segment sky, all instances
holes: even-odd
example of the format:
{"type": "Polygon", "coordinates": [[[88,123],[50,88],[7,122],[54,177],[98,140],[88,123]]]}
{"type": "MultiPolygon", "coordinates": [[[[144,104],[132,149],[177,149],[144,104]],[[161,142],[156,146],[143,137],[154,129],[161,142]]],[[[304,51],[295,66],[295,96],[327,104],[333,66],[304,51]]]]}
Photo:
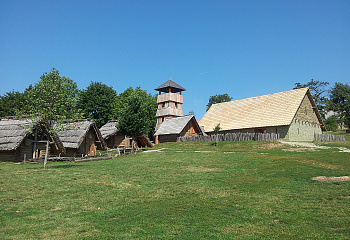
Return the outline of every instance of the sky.
{"type": "Polygon", "coordinates": [[[350,0],[222,0],[218,1],[208,0],[148,0],[100,1],[59,0],[0,0],[0,96],[12,90],[22,92],[30,85],[38,82],[42,74],[54,68],[58,69],[61,75],[73,79],[78,85],[78,89],[85,89],[92,82],[101,82],[112,87],[119,94],[129,87],[139,86],[151,94],[157,93],[154,89],[170,79],[185,88],[183,109],[185,115],[193,111],[199,121],[203,117],[210,96],[227,93],[235,100],[262,95],[291,90],[296,82],[307,83],[312,79],[329,82],[329,88],[337,82],[350,83],[350,0]]]}

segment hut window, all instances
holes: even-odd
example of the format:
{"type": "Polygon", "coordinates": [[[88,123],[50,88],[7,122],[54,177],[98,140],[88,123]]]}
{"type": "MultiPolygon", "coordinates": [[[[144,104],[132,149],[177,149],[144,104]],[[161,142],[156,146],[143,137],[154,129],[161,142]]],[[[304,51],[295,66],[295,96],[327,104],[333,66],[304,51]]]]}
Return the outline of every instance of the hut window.
{"type": "Polygon", "coordinates": [[[175,108],[178,108],[178,103],[175,103],[175,108]]]}
{"type": "Polygon", "coordinates": [[[165,106],[165,103],[162,103],[162,108],[166,107],[165,106]]]}

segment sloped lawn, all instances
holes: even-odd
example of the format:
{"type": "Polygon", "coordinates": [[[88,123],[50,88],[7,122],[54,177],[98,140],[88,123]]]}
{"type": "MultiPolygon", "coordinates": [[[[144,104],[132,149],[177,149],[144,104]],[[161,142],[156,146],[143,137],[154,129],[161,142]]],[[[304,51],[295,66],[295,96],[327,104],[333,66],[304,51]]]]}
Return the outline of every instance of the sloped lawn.
{"type": "Polygon", "coordinates": [[[335,182],[323,183],[310,179],[317,176],[326,176],[331,177],[350,176],[350,153],[340,152],[338,148],[309,150],[294,148],[275,143],[243,142],[220,142],[218,148],[208,142],[163,144],[157,145],[155,149],[163,149],[160,151],[144,152],[101,161],[77,163],[71,162],[48,163],[48,169],[44,170],[42,164],[24,163],[26,164],[0,163],[0,239],[194,239],[350,239],[350,182],[335,182]]]}

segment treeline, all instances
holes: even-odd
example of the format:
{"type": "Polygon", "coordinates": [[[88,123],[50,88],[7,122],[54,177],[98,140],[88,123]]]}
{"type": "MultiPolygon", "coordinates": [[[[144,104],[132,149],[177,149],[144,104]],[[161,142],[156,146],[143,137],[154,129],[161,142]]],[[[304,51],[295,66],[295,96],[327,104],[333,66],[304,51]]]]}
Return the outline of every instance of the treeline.
{"type": "Polygon", "coordinates": [[[299,83],[295,83],[295,88],[293,89],[308,87],[314,99],[316,105],[325,124],[327,130],[332,131],[336,131],[339,123],[343,122],[346,127],[350,130],[350,87],[348,83],[344,84],[342,83],[336,82],[333,87],[329,87],[329,82],[316,81],[312,79],[308,83],[304,84],[299,83]]]}
{"type": "Polygon", "coordinates": [[[36,84],[31,85],[22,92],[14,91],[8,92],[0,96],[0,118],[6,116],[25,116],[30,115],[41,116],[47,121],[59,121],[67,119],[79,119],[90,118],[95,119],[99,128],[110,120],[118,120],[123,116],[128,114],[125,110],[130,109],[131,99],[138,99],[138,110],[142,112],[142,132],[139,134],[153,135],[156,123],[155,117],[157,108],[157,104],[156,97],[139,87],[134,88],[130,87],[123,92],[119,94],[111,87],[99,82],[91,82],[89,86],[85,89],[80,90],[75,82],[71,79],[60,75],[59,71],[53,68],[50,72],[44,73],[36,84]]]}

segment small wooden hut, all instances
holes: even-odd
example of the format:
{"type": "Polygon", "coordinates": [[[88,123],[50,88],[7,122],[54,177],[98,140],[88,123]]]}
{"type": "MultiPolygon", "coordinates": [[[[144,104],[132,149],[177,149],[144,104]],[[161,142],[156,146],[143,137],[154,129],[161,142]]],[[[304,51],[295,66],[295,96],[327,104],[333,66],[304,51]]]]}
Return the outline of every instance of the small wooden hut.
{"type": "MultiPolygon", "coordinates": [[[[114,148],[131,148],[132,146],[132,138],[124,135],[119,132],[116,126],[116,125],[118,121],[116,120],[110,120],[110,121],[100,128],[100,132],[108,147],[109,148],[113,149],[114,148]]],[[[147,136],[143,135],[144,136],[138,136],[134,138],[134,146],[145,147],[153,147],[153,145],[150,141],[147,136]]]]}
{"type": "Polygon", "coordinates": [[[6,117],[0,120],[0,161],[12,161],[16,162],[39,158],[45,156],[47,147],[48,147],[48,155],[53,152],[64,153],[65,150],[56,133],[49,133],[47,124],[38,124],[39,119],[32,119],[28,118],[22,119],[18,119],[14,117],[6,117]],[[30,130],[33,134],[29,134],[30,130]],[[49,142],[49,146],[47,146],[47,142],[49,142]]]}
{"type": "MultiPolygon", "coordinates": [[[[102,136],[94,120],[86,119],[88,120],[82,120],[70,121],[62,125],[63,131],[58,131],[57,135],[62,142],[66,150],[66,154],[61,154],[61,156],[73,157],[74,156],[91,155],[90,150],[96,148],[100,150],[106,150],[106,144],[102,137],[102,136]]],[[[60,126],[56,125],[55,124],[55,129],[59,130],[60,126]]]]}
{"type": "Polygon", "coordinates": [[[155,134],[156,142],[156,144],[166,142],[174,142],[178,141],[178,138],[182,136],[194,136],[203,135],[205,134],[198,124],[198,123],[194,115],[189,115],[187,116],[165,119],[159,127],[155,134]]]}

